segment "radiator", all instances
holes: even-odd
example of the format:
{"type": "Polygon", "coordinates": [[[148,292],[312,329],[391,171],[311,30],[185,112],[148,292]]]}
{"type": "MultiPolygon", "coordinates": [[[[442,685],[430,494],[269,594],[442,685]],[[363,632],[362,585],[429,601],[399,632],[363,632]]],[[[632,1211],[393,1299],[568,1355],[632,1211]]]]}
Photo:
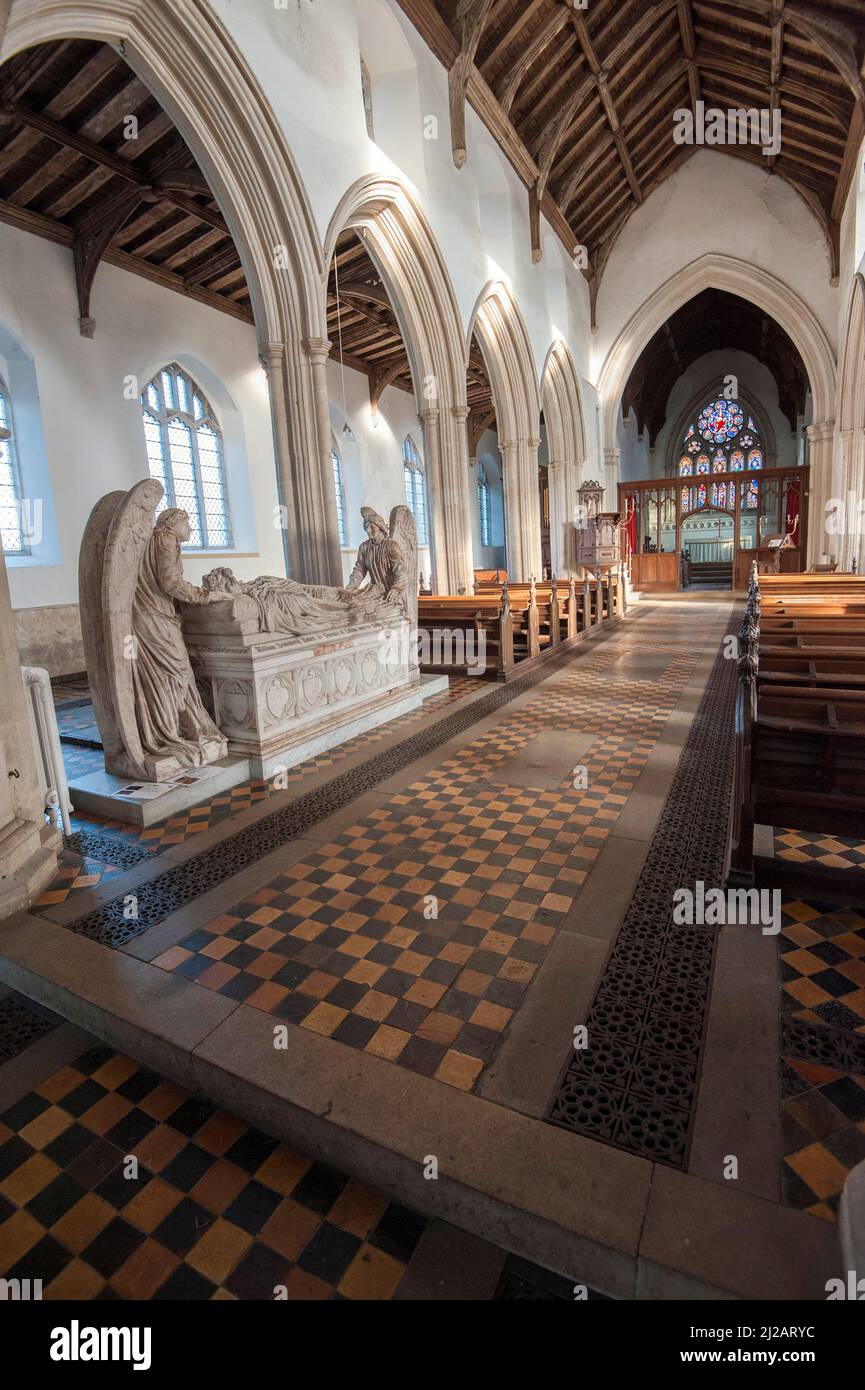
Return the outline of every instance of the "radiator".
{"type": "Polygon", "coordinates": [[[60,819],[65,836],[72,833],[70,815],[72,808],[70,800],[56,714],[48,671],[40,668],[21,667],[22,678],[24,685],[37,773],[45,800],[45,808],[55,825],[60,819]]]}

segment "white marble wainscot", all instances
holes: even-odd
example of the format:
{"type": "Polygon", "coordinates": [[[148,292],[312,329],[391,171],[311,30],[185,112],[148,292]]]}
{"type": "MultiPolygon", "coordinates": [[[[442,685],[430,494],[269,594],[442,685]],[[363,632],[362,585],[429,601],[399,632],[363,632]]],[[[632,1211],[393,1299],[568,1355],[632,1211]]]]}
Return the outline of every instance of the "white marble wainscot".
{"type": "Polygon", "coordinates": [[[187,610],[184,623],[186,641],[197,677],[210,685],[214,720],[228,740],[229,753],[249,758],[253,775],[270,776],[415,708],[433,692],[421,684],[416,665],[412,663],[409,625],[402,618],[385,628],[379,623],[368,623],[310,636],[296,637],[258,631],[246,598],[205,609],[187,610]]]}

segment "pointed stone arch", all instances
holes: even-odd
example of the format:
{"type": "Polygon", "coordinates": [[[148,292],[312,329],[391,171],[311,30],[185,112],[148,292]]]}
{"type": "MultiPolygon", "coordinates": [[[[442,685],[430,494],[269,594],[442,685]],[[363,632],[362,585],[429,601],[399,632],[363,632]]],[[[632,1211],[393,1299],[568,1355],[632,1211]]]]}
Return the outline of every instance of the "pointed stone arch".
{"type": "MultiPolygon", "coordinates": [[[[865,564],[865,516],[859,515],[859,502],[865,495],[865,277],[859,272],[853,276],[848,303],[845,335],[841,353],[838,376],[837,421],[831,495],[844,503],[845,511],[842,533],[826,539],[825,549],[833,549],[838,556],[840,568],[849,570],[855,557],[859,573],[865,564]]],[[[816,519],[812,511],[812,529],[816,519]]]]}
{"type": "Polygon", "coordinates": [[[555,576],[568,576],[577,571],[575,519],[578,496],[586,454],[586,440],[579,377],[570,349],[564,339],[556,339],[548,353],[541,379],[541,403],[546,427],[549,458],[551,567],[555,576]]]}
{"type": "Polygon", "coordinates": [[[616,444],[616,420],[625,383],[642,349],[670,315],[704,289],[720,289],[736,295],[762,308],[785,330],[802,357],[812,391],[814,423],[808,427],[811,466],[810,493],[809,559],[813,560],[823,547],[820,522],[831,486],[836,384],[836,361],[828,336],[811,308],[792,287],[761,268],[721,253],[708,253],[687,265],[656,289],[633,314],[607,353],[598,381],[603,423],[607,497],[615,497],[619,460],[616,444]]]}
{"type": "Polygon", "coordinates": [[[123,57],[169,114],[195,156],[235,240],[249,286],[262,364],[268,375],[279,488],[286,519],[285,547],[289,573],[311,582],[342,583],[339,548],[322,530],[322,518],[333,512],[330,466],[314,385],[315,346],[326,339],[320,292],[322,255],[310,207],[284,133],[250,69],[206,0],[75,0],[61,5],[54,0],[14,0],[0,56],[4,60],[27,47],[66,38],[83,38],[122,46],[123,57]]]}
{"type": "Polygon", "coordinates": [[[467,367],[472,335],[476,333],[490,379],[496,412],[499,447],[503,461],[502,474],[505,499],[507,569],[510,577],[521,582],[541,575],[540,512],[538,482],[538,449],[540,442],[540,397],[528,334],[522,315],[508,287],[502,281],[490,281],[484,288],[473,311],[466,342],[464,372],[467,367]]]}
{"type": "Polygon", "coordinates": [[[431,526],[431,553],[434,576],[439,593],[470,592],[472,579],[472,557],[468,481],[466,377],[459,309],[445,263],[431,230],[410,189],[394,178],[372,175],[360,179],[347,190],[334,213],[327,233],[321,289],[323,307],[328,272],[339,234],[349,227],[358,233],[386,286],[408,355],[424,439],[431,526]]]}

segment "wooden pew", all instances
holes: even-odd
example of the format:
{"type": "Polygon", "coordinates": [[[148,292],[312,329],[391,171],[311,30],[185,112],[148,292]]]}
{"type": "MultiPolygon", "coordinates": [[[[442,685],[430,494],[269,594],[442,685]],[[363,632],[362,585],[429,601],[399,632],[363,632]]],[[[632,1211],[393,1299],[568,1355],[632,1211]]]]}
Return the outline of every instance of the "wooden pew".
{"type": "MultiPolygon", "coordinates": [[[[755,879],[754,826],[760,824],[857,837],[865,837],[865,620],[853,607],[863,591],[846,582],[854,576],[781,576],[752,577],[746,614],[740,632],[739,682],[735,724],[736,752],[726,879],[732,886],[750,886],[755,879]],[[794,580],[792,598],[787,595],[788,581],[794,580]],[[842,611],[821,613],[823,607],[842,611]]],[[[838,881],[839,871],[823,870],[825,875],[838,881]]],[[[795,874],[795,867],[784,865],[784,873],[795,874]]]]}

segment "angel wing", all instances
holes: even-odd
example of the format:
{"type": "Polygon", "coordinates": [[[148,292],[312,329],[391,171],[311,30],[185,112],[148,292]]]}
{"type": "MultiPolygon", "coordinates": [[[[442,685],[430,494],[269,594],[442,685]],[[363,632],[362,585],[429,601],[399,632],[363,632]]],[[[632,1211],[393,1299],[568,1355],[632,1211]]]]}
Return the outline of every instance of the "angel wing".
{"type": "Polygon", "coordinates": [[[95,721],[101,735],[106,761],[112,762],[125,753],[117,722],[116,706],[104,637],[102,598],[102,582],[106,541],[115,512],[126,495],[122,490],[105,495],[93,508],[86,524],[79,554],[79,605],[85,661],[95,721]]]}
{"type": "Polygon", "coordinates": [[[390,516],[390,536],[401,552],[407,577],[406,584],[407,615],[412,633],[416,632],[418,619],[418,546],[416,525],[410,509],[404,504],[393,507],[390,516]]]}
{"type": "Polygon", "coordinates": [[[163,485],[157,479],[147,479],[138,483],[123,496],[114,511],[105,541],[101,591],[104,649],[119,736],[122,742],[127,764],[122,775],[144,776],[144,755],[136,718],[130,643],[132,636],[132,610],[143,552],[153,529],[155,511],[164,495],[163,485]]]}

